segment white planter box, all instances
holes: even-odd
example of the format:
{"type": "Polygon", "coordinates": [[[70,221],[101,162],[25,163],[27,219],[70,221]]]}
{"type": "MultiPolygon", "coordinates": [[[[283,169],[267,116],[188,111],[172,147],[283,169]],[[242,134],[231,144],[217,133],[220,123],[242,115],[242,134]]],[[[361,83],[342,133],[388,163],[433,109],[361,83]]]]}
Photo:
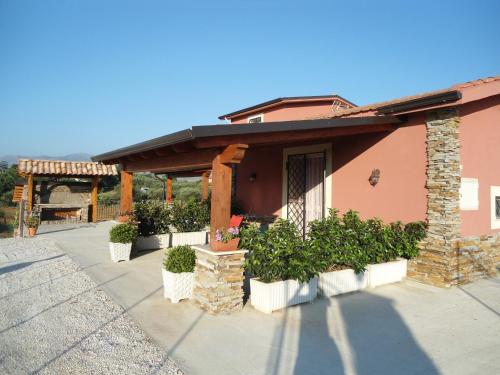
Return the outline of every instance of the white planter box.
{"type": "Polygon", "coordinates": [[[367,266],[369,277],[369,287],[373,288],[374,287],[387,284],[398,282],[405,278],[407,273],[407,259],[398,259],[398,260],[385,263],[375,264],[371,264],[367,266]]]}
{"type": "Polygon", "coordinates": [[[289,280],[270,283],[264,283],[256,279],[250,279],[251,303],[256,309],[265,313],[270,313],[275,310],[281,309],[285,307],[307,302],[311,302],[316,298],[317,294],[318,278],[313,278],[307,283],[300,283],[295,280],[289,280]]]}
{"type": "Polygon", "coordinates": [[[171,241],[170,243],[171,247],[179,246],[184,245],[201,245],[207,243],[207,231],[203,230],[204,231],[190,232],[177,232],[171,233],[171,241]]]}
{"type": "Polygon", "coordinates": [[[164,291],[164,298],[169,298],[172,303],[178,303],[182,299],[187,299],[192,298],[193,293],[194,281],[194,272],[173,273],[162,268],[162,272],[164,291]]]}
{"type": "Polygon", "coordinates": [[[319,277],[318,288],[320,294],[326,297],[357,291],[364,289],[368,286],[369,277],[368,272],[360,273],[356,274],[353,269],[347,269],[343,270],[321,273],[319,277]]]}
{"type": "Polygon", "coordinates": [[[130,256],[132,245],[132,243],[115,243],[109,242],[109,248],[112,262],[117,262],[123,260],[128,261],[130,260],[130,256]]]}
{"type": "Polygon", "coordinates": [[[168,247],[170,242],[170,234],[166,233],[168,234],[163,234],[147,236],[143,237],[138,237],[133,246],[135,250],[140,251],[160,249],[168,247]]]}

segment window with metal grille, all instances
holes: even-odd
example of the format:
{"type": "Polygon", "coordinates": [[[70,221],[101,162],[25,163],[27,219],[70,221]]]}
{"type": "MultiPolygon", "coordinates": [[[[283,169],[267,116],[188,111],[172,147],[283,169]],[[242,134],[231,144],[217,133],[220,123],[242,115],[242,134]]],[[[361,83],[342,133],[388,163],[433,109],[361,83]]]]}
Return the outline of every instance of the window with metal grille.
{"type": "Polygon", "coordinates": [[[495,196],[495,211],[496,219],[500,220],[500,196],[495,196]]]}
{"type": "Polygon", "coordinates": [[[255,116],[249,117],[248,118],[248,123],[259,123],[263,122],[263,114],[260,114],[255,116]]]}

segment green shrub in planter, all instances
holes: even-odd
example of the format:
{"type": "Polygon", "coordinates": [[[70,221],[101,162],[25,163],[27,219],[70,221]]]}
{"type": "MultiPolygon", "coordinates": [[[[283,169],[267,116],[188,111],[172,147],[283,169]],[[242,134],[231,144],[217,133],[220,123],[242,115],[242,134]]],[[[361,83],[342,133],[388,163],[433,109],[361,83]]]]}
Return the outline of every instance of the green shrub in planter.
{"type": "Polygon", "coordinates": [[[202,230],[210,223],[210,210],[208,201],[202,202],[194,200],[187,201],[189,202],[176,201],[175,200],[171,208],[171,223],[178,232],[193,232],[202,230]]]}
{"type": "Polygon", "coordinates": [[[313,252],[305,243],[301,237],[295,225],[288,221],[280,218],[276,223],[271,226],[266,232],[262,232],[253,226],[249,229],[242,229],[242,242],[250,252],[245,264],[245,269],[263,282],[268,283],[276,281],[293,279],[302,282],[307,282],[312,278],[318,274],[317,268],[318,268],[313,252]]]}
{"type": "Polygon", "coordinates": [[[144,201],[135,204],[134,211],[134,217],[138,224],[139,236],[147,236],[159,234],[169,233],[169,227],[171,220],[170,210],[166,207],[164,207],[163,203],[158,201],[144,201]]]}
{"type": "Polygon", "coordinates": [[[427,223],[420,221],[407,223],[404,227],[404,232],[408,239],[408,245],[403,251],[402,256],[407,259],[411,259],[419,255],[419,250],[418,243],[426,237],[427,223]]]}
{"type": "Polygon", "coordinates": [[[119,224],[110,229],[110,242],[115,243],[132,243],[136,239],[138,235],[138,231],[137,226],[129,223],[122,223],[124,224],[119,224]]]}
{"type": "Polygon", "coordinates": [[[196,255],[194,250],[189,246],[185,245],[183,246],[178,246],[173,248],[167,252],[164,262],[164,266],[166,270],[173,273],[194,272],[196,259],[196,255]]]}

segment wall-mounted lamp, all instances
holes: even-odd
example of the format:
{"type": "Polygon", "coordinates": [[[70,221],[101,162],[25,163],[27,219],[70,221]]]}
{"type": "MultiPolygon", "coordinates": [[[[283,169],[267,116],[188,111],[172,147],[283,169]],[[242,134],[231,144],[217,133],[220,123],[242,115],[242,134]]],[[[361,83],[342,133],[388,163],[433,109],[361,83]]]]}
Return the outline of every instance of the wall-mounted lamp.
{"type": "Polygon", "coordinates": [[[380,174],[380,170],[378,169],[373,169],[369,178],[369,183],[373,186],[374,186],[379,182],[380,174]]]}
{"type": "Polygon", "coordinates": [[[257,176],[256,172],[254,172],[250,174],[249,179],[250,182],[255,182],[257,177],[257,176]]]}

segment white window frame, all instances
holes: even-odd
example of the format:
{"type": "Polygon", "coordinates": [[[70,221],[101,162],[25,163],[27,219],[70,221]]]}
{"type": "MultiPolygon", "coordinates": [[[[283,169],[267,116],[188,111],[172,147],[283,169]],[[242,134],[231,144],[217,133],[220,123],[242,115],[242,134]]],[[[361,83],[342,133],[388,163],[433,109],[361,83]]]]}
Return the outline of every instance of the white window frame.
{"type": "Polygon", "coordinates": [[[500,197],[500,186],[491,186],[490,189],[491,212],[491,229],[500,229],[500,220],[496,216],[496,197],[500,197]]]}
{"type": "Polygon", "coordinates": [[[247,123],[250,123],[250,120],[257,118],[260,118],[262,123],[263,121],[264,123],[264,114],[261,113],[261,114],[251,116],[247,117],[247,123]]]}
{"type": "Polygon", "coordinates": [[[287,220],[288,209],[287,205],[288,191],[288,176],[287,163],[289,155],[306,154],[324,152],[326,160],[325,165],[325,187],[324,216],[327,216],[330,208],[332,208],[332,198],[333,194],[332,187],[332,143],[321,144],[288,148],[283,149],[282,180],[282,200],[281,217],[287,220]]]}
{"type": "Polygon", "coordinates": [[[479,180],[476,178],[471,178],[461,177],[460,196],[460,209],[463,211],[472,211],[479,210],[479,180]],[[469,189],[466,193],[465,189],[469,189]],[[467,200],[465,199],[470,198],[467,200]]]}

